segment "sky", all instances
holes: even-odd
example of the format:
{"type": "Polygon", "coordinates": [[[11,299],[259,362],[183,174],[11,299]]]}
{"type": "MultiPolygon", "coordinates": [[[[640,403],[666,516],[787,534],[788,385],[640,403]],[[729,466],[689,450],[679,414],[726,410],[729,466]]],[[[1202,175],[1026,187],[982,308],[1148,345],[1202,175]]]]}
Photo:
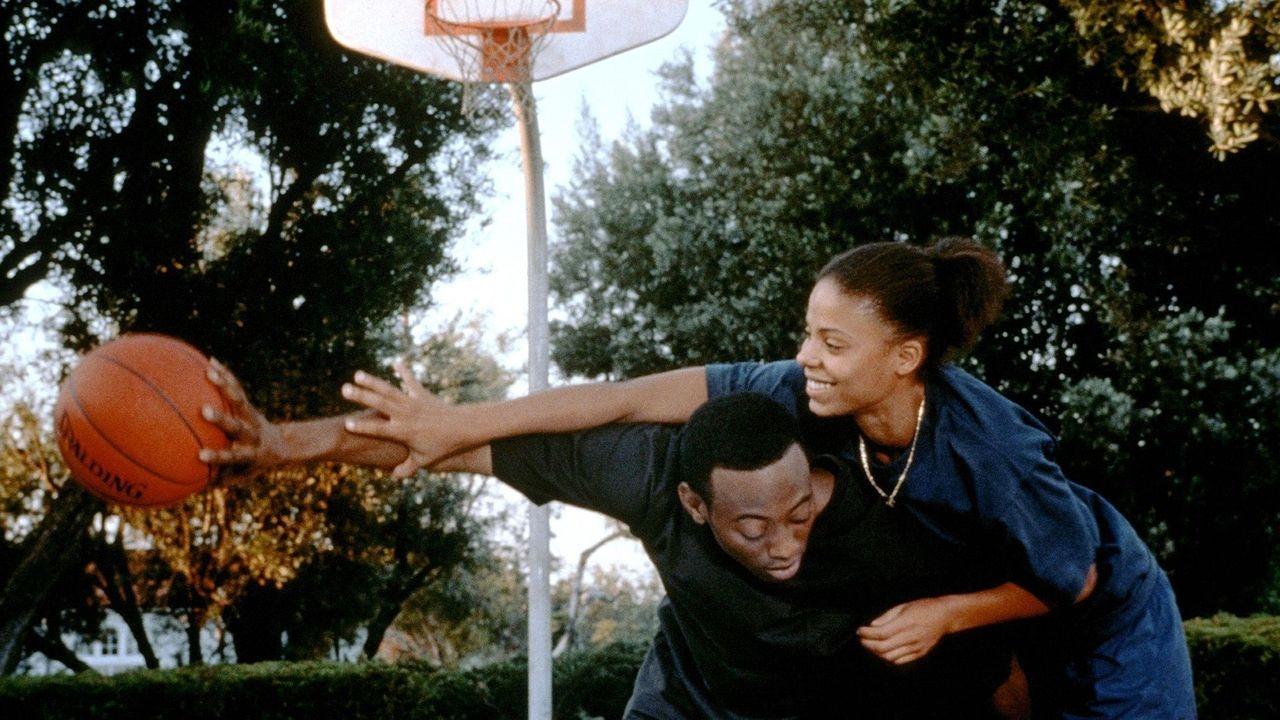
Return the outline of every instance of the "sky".
{"type": "MultiPolygon", "coordinates": [[[[550,196],[571,180],[573,163],[579,148],[579,121],[584,105],[597,122],[602,140],[607,142],[620,137],[630,121],[644,128],[649,122],[650,110],[659,102],[657,70],[665,63],[677,59],[684,48],[694,53],[698,70],[704,74],[710,71],[709,50],[724,31],[723,17],[712,7],[711,0],[692,0],[684,21],[674,32],[654,42],[534,85],[545,167],[545,186],[550,196]]],[[[514,126],[500,135],[494,147],[501,159],[489,167],[495,194],[485,205],[484,213],[492,223],[486,228],[475,227],[455,249],[455,257],[464,265],[464,273],[435,291],[440,317],[447,317],[451,309],[483,308],[493,329],[524,330],[526,309],[525,228],[525,202],[517,133],[514,126]],[[504,288],[503,296],[493,297],[493,288],[504,288]]],[[[548,226],[554,243],[554,224],[548,226]]]]}
{"type": "MultiPolygon", "coordinates": [[[[704,78],[711,69],[710,50],[724,32],[724,20],[708,0],[691,0],[688,15],[673,33],[654,42],[534,85],[545,166],[545,185],[549,196],[571,181],[574,160],[579,151],[579,122],[584,104],[598,125],[600,137],[607,142],[621,137],[630,122],[641,128],[649,124],[650,110],[661,101],[656,72],[665,63],[678,58],[685,49],[694,54],[697,70],[704,78]]],[[[467,318],[478,316],[491,339],[505,332],[520,339],[501,359],[508,368],[522,368],[528,351],[523,336],[527,310],[525,202],[517,132],[514,126],[501,134],[495,146],[499,159],[488,168],[494,185],[493,195],[485,202],[483,215],[491,222],[483,228],[478,220],[453,252],[464,271],[435,290],[434,322],[440,323],[460,312],[467,318]]],[[[560,505],[552,515],[552,554],[561,560],[562,573],[575,565],[580,552],[608,533],[605,522],[599,515],[560,505]]],[[[634,572],[648,572],[649,564],[635,541],[613,542],[592,556],[592,566],[616,566],[634,572]]],[[[512,394],[523,394],[527,385],[522,377],[512,394]]],[[[555,243],[555,223],[549,223],[550,243],[555,243]]],[[[504,496],[515,503],[521,497],[509,490],[504,496]]],[[[553,369],[552,385],[558,383],[553,369]]]]}

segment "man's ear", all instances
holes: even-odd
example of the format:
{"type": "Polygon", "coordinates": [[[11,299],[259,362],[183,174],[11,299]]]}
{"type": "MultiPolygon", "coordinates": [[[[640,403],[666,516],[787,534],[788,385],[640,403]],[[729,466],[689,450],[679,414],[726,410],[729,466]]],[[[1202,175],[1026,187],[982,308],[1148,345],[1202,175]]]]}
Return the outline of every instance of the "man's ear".
{"type": "Polygon", "coordinates": [[[679,499],[681,504],[695,522],[699,524],[705,524],[709,519],[709,508],[701,496],[685,482],[681,482],[677,488],[679,499]]]}

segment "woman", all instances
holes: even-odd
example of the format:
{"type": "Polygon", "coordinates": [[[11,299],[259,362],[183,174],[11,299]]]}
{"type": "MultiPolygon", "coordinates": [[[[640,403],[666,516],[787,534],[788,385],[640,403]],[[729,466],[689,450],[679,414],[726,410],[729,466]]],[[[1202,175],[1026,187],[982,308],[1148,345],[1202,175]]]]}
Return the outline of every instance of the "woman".
{"type": "Polygon", "coordinates": [[[867,244],[836,257],[820,272],[808,303],[805,338],[795,361],[719,365],[681,370],[621,383],[560,388],[527,400],[451,408],[430,397],[411,396],[361,372],[343,394],[383,414],[347,421],[351,432],[404,443],[412,454],[396,471],[403,475],[450,453],[500,437],[533,432],[557,432],[621,421],[681,422],[706,399],[744,390],[764,393],[787,405],[802,421],[807,451],[839,454],[856,464],[887,505],[914,515],[941,539],[984,550],[1014,581],[985,592],[919,600],[897,606],[859,631],[864,646],[889,662],[907,663],[926,655],[943,635],[1003,621],[1048,615],[1028,625],[1020,657],[1032,687],[1033,711],[1043,717],[1184,718],[1195,714],[1190,667],[1179,615],[1167,578],[1127,521],[1099,495],[1066,479],[1054,459],[1054,440],[1033,416],[946,360],[969,346],[997,316],[1008,289],[1000,259],[971,241],[950,239],[926,249],[899,243],[867,244]]]}

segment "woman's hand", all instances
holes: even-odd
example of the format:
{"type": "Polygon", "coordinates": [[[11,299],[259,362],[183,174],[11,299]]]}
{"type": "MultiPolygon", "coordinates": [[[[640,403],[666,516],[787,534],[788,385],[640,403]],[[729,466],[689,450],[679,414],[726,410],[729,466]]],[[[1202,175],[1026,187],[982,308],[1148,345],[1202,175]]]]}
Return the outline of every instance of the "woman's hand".
{"type": "Polygon", "coordinates": [[[458,416],[458,408],[443,401],[425,389],[416,379],[403,361],[395,363],[395,371],[401,382],[400,388],[364,372],[357,372],[353,383],[343,384],[342,396],[375,412],[376,416],[348,418],[344,425],[349,432],[402,444],[409,450],[408,457],[393,470],[393,475],[400,478],[409,477],[418,470],[467,447],[461,431],[465,426],[458,416]]]}
{"type": "Polygon", "coordinates": [[[895,606],[857,631],[861,642],[873,654],[889,662],[900,665],[918,660],[930,652],[944,636],[954,631],[954,621],[955,614],[952,602],[947,596],[916,600],[895,606]]]}
{"type": "Polygon", "coordinates": [[[207,374],[210,381],[220,391],[226,402],[226,411],[207,404],[202,409],[203,417],[222,431],[231,442],[225,450],[202,449],[199,454],[200,460],[216,467],[219,481],[231,484],[243,483],[282,463],[284,459],[284,440],[279,426],[267,420],[259,410],[251,404],[237,378],[219,362],[211,359],[207,374]]]}

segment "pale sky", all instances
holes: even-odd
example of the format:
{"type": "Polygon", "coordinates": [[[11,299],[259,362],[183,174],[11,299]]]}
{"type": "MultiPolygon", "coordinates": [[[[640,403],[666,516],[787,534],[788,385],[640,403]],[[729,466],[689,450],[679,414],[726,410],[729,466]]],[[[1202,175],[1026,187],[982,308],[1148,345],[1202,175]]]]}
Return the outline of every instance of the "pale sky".
{"type": "MultiPolygon", "coordinates": [[[[661,65],[679,57],[683,48],[693,52],[701,77],[710,72],[710,50],[724,31],[723,18],[709,0],[691,0],[687,17],[673,33],[657,41],[535,85],[545,167],[545,185],[550,196],[569,181],[579,144],[578,124],[584,102],[595,119],[604,142],[620,138],[630,120],[642,127],[649,124],[650,109],[659,102],[657,71],[661,65]]],[[[481,316],[485,328],[495,337],[504,331],[521,339],[503,359],[508,368],[523,368],[528,351],[523,339],[527,309],[526,297],[525,202],[517,132],[514,126],[499,137],[496,147],[500,158],[490,169],[495,194],[484,206],[491,223],[485,228],[475,228],[456,246],[454,254],[465,270],[434,293],[438,306],[434,313],[440,321],[460,312],[466,317],[481,316]]],[[[601,516],[562,505],[552,518],[552,553],[561,560],[562,573],[573,567],[580,552],[607,533],[601,516]]],[[[636,542],[614,542],[592,556],[592,565],[619,565],[646,572],[650,566],[636,542]]],[[[523,394],[526,381],[522,377],[513,394],[523,394]]],[[[550,242],[555,243],[555,224],[549,223],[550,242]]],[[[513,500],[521,496],[511,491],[506,493],[513,500]]],[[[557,384],[553,367],[552,385],[557,384]]]]}

